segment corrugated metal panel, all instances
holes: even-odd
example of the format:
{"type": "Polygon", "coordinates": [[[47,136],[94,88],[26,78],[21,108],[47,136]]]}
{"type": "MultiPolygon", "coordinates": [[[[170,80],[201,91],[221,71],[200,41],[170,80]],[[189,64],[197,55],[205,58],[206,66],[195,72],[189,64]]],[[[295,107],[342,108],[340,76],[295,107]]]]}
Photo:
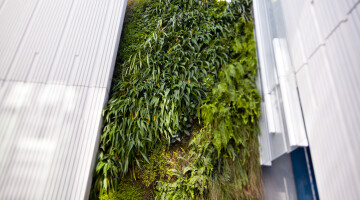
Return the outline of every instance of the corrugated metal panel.
{"type": "MultiPolygon", "coordinates": [[[[262,96],[262,113],[260,119],[261,134],[259,140],[261,146],[260,151],[262,165],[270,165],[271,161],[286,153],[287,153],[297,147],[290,145],[290,138],[288,135],[288,130],[287,123],[290,123],[290,119],[286,119],[284,111],[282,92],[280,88],[277,68],[274,55],[272,39],[275,37],[286,37],[281,27],[277,27],[274,23],[275,18],[280,16],[273,16],[282,10],[281,9],[280,4],[275,4],[267,0],[258,0],[253,1],[255,21],[256,38],[260,69],[259,70],[259,77],[261,81],[260,87],[262,96]],[[277,30],[273,30],[275,26],[277,30]]],[[[301,145],[307,145],[303,141],[301,145]]]]}
{"type": "MultiPolygon", "coordinates": [[[[297,1],[285,0],[265,1],[259,0],[254,2],[255,23],[261,17],[265,14],[259,14],[265,6],[281,3],[286,33],[286,39],[290,53],[291,60],[296,73],[296,80],[299,90],[307,132],[320,198],[325,199],[360,199],[360,173],[358,169],[360,158],[357,154],[360,150],[360,138],[357,133],[360,128],[360,105],[359,101],[360,95],[360,47],[360,0],[333,1],[317,0],[297,1]]],[[[281,91],[282,101],[287,95],[281,85],[291,86],[292,82],[281,81],[281,68],[283,54],[276,61],[281,91]]],[[[275,23],[272,27],[267,24],[256,23],[256,27],[262,28],[263,33],[271,32],[274,27],[283,25],[281,20],[273,19],[275,23]]],[[[266,38],[260,35],[261,40],[257,40],[258,46],[268,45],[268,40],[275,38],[282,40],[283,36],[272,35],[266,38]]],[[[258,55],[260,62],[263,55],[271,56],[272,48],[268,48],[258,55]]],[[[261,62],[261,67],[271,68],[273,63],[267,62],[264,66],[261,62]]],[[[262,73],[261,76],[273,76],[270,74],[262,73]]],[[[269,145],[273,145],[271,137],[269,137],[269,145]]],[[[256,38],[259,38],[258,29],[256,38]]],[[[276,46],[274,45],[276,58],[276,46]]],[[[271,105],[276,109],[277,105],[271,105]]],[[[270,18],[272,16],[264,16],[270,18]]]]}
{"type": "MultiPolygon", "coordinates": [[[[321,24],[320,28],[324,42],[306,62],[307,64],[302,67],[296,75],[301,99],[310,147],[320,198],[325,199],[360,199],[360,174],[358,167],[360,164],[360,157],[356,154],[360,152],[358,131],[360,127],[359,121],[360,117],[360,104],[358,100],[360,97],[360,67],[360,48],[360,10],[359,1],[341,1],[342,6],[339,4],[331,4],[315,0],[313,10],[315,14],[314,20],[321,24]],[[339,12],[339,16],[328,17],[330,12],[339,12]]],[[[295,53],[297,50],[295,46],[290,46],[295,53]]],[[[291,9],[284,15],[291,15],[291,9]]]]}
{"type": "Polygon", "coordinates": [[[89,0],[35,1],[5,0],[0,3],[0,39],[0,194],[0,199],[82,199],[88,197],[93,165],[97,150],[99,133],[101,126],[101,113],[107,98],[119,41],[127,1],[107,0],[89,0]]]}
{"type": "Polygon", "coordinates": [[[267,12],[266,5],[265,1],[254,1],[253,4],[254,8],[255,22],[256,37],[257,45],[258,57],[260,57],[259,62],[260,68],[259,73],[259,77],[261,77],[260,85],[262,97],[262,110],[259,123],[261,130],[261,134],[259,137],[260,147],[260,161],[262,165],[271,165],[271,163],[273,156],[271,145],[272,140],[276,141],[277,145],[276,144],[277,150],[276,148],[275,156],[279,154],[278,151],[282,152],[287,151],[283,149],[285,149],[284,140],[281,134],[274,134],[270,135],[269,133],[281,132],[278,125],[279,121],[274,115],[278,113],[271,105],[275,96],[270,94],[276,86],[274,71],[273,66],[274,62],[272,53],[271,48],[266,41],[270,40],[270,32],[260,27],[270,27],[267,20],[267,12]],[[265,105],[266,102],[269,105],[265,105]]]}
{"type": "Polygon", "coordinates": [[[305,130],[301,107],[298,95],[294,69],[291,63],[289,52],[286,41],[286,39],[274,38],[273,41],[273,45],[276,63],[279,81],[283,104],[287,130],[287,134],[289,138],[289,144],[292,146],[308,146],[308,143],[305,130]]]}
{"type": "MultiPolygon", "coordinates": [[[[297,57],[296,54],[300,53],[304,53],[304,57],[305,59],[309,58],[320,45],[324,43],[323,38],[321,37],[319,28],[318,21],[314,20],[315,18],[313,11],[313,7],[310,1],[297,1],[297,3],[287,0],[282,0],[281,2],[283,6],[284,16],[286,27],[287,35],[289,43],[289,46],[293,47],[293,43],[300,45],[303,50],[303,52],[290,48],[291,53],[292,57],[297,57]],[[301,40],[296,42],[295,40],[301,40]]],[[[294,64],[296,70],[297,69],[304,64],[300,61],[306,62],[306,60],[295,60],[294,64]]]]}
{"type": "MultiPolygon", "coordinates": [[[[358,111],[354,103],[346,104],[349,99],[345,99],[337,94],[336,90],[340,88],[344,90],[350,89],[350,91],[358,92],[358,87],[348,88],[344,88],[336,81],[331,73],[332,66],[328,64],[325,47],[322,47],[309,62],[310,65],[300,70],[298,77],[300,94],[303,105],[304,114],[312,158],[319,191],[320,197],[326,199],[357,199],[360,197],[357,188],[360,188],[358,167],[360,160],[357,154],[359,148],[353,146],[360,141],[356,131],[360,128],[358,124],[358,118],[347,119],[346,115],[357,115],[358,111]],[[356,123],[358,128],[354,130],[347,124],[346,120],[350,120],[350,123],[356,123]],[[343,108],[350,106],[355,110],[350,111],[343,108]],[[302,74],[305,70],[308,70],[307,74],[302,74]],[[316,101],[309,101],[312,97],[316,101]],[[311,80],[310,84],[307,80],[311,80]]],[[[360,96],[352,96],[357,99],[360,96]]]]}
{"type": "Polygon", "coordinates": [[[346,1],[342,0],[338,0],[331,3],[330,4],[328,0],[314,0],[312,7],[314,11],[314,13],[318,22],[321,38],[326,39],[324,38],[328,37],[335,28],[337,26],[341,23],[346,19],[347,9],[341,9],[344,5],[346,8],[346,1]]]}
{"type": "Polygon", "coordinates": [[[299,22],[298,21],[298,20],[301,15],[302,10],[305,10],[305,4],[306,6],[309,1],[281,1],[282,6],[283,10],[288,9],[290,9],[287,7],[295,8],[297,9],[292,9],[292,15],[286,15],[286,17],[284,13],[284,19],[286,28],[287,36],[287,40],[289,47],[296,47],[297,51],[296,52],[291,50],[290,48],[290,53],[295,69],[296,70],[306,62],[307,58],[305,54],[304,47],[304,45],[301,39],[301,35],[300,32],[297,27],[299,22]]]}
{"type": "MultiPolygon", "coordinates": [[[[262,113],[260,116],[259,121],[260,132],[263,134],[259,136],[259,141],[260,145],[259,149],[260,155],[260,161],[261,165],[264,165],[271,166],[272,162],[272,160],[271,149],[268,135],[262,135],[265,134],[268,132],[267,125],[266,127],[267,122],[266,115],[262,113]]],[[[265,107],[263,101],[261,104],[261,110],[265,110],[265,107]]]]}

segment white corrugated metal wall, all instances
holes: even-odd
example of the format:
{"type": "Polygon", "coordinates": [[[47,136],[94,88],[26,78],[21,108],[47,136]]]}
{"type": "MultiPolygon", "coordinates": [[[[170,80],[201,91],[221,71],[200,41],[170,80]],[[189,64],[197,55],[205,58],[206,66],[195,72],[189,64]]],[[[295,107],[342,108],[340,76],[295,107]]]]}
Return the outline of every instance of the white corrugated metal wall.
{"type": "MultiPolygon", "coordinates": [[[[259,6],[256,4],[280,4],[286,33],[284,37],[286,39],[300,96],[310,149],[319,193],[321,199],[360,199],[360,172],[358,168],[360,164],[360,137],[358,133],[360,129],[360,20],[360,0],[306,0],[302,1],[280,0],[254,0],[255,15],[259,6]]],[[[270,51],[276,50],[274,45],[270,51]]],[[[264,25],[258,24],[257,28],[264,25]]],[[[268,25],[267,29],[272,29],[268,25]]]]}
{"type": "Polygon", "coordinates": [[[320,198],[325,199],[360,199],[360,155],[360,137],[359,133],[360,127],[360,8],[360,1],[356,0],[336,1],[320,0],[296,1],[282,0],[288,43],[296,73],[297,82],[306,124],[307,132],[320,198]]]}
{"type": "Polygon", "coordinates": [[[57,0],[53,1],[37,0],[0,0],[0,199],[81,199],[88,198],[92,174],[101,126],[101,113],[106,102],[117,52],[126,5],[126,0],[57,0]]]}
{"type": "Polygon", "coordinates": [[[280,2],[265,0],[257,0],[253,2],[255,21],[255,29],[257,45],[257,51],[259,59],[259,81],[258,85],[262,95],[260,123],[261,134],[259,138],[260,144],[260,160],[262,165],[271,165],[271,161],[286,153],[288,153],[300,146],[308,146],[299,98],[297,91],[294,69],[291,63],[291,59],[288,51],[286,39],[286,33],[283,21],[280,2]]]}

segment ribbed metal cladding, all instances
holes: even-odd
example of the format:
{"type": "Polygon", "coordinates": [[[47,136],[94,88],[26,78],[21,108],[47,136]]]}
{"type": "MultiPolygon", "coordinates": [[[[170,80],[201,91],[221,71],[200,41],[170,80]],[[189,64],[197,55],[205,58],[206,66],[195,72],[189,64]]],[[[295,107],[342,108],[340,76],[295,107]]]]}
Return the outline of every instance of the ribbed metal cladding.
{"type": "Polygon", "coordinates": [[[301,1],[297,3],[289,0],[282,0],[288,43],[294,66],[296,70],[296,75],[303,111],[318,190],[321,199],[360,199],[360,173],[359,169],[360,163],[360,138],[359,134],[360,126],[360,55],[360,1],[356,0],[337,1],[315,0],[301,1]]]}
{"type": "Polygon", "coordinates": [[[52,1],[38,0],[1,0],[0,5],[0,186],[0,199],[84,199],[88,198],[101,127],[101,114],[107,99],[118,47],[127,0],[56,0],[52,1]]]}

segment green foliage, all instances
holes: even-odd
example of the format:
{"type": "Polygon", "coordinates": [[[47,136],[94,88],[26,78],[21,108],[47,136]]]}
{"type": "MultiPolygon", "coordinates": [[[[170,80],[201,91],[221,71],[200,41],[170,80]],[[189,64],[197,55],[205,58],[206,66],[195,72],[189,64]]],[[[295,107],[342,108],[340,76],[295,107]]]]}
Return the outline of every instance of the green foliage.
{"type": "Polygon", "coordinates": [[[235,160],[231,159],[228,157],[223,157],[218,163],[218,172],[214,173],[210,182],[209,183],[209,190],[211,199],[262,199],[261,167],[260,166],[258,157],[258,150],[259,146],[256,138],[249,141],[246,148],[247,155],[241,151],[240,152],[235,160]]]}
{"type": "Polygon", "coordinates": [[[145,192],[143,189],[144,188],[134,186],[130,183],[124,183],[124,182],[120,184],[117,190],[112,190],[112,188],[108,194],[107,193],[100,195],[100,200],[141,200],[144,198],[145,192]]]}
{"type": "Polygon", "coordinates": [[[148,160],[147,155],[157,142],[166,140],[170,143],[171,138],[183,133],[188,134],[188,129],[194,121],[197,108],[201,105],[212,85],[212,80],[217,79],[219,69],[229,61],[230,50],[228,41],[232,41],[234,21],[245,14],[251,7],[238,6],[234,3],[226,7],[226,3],[213,1],[194,2],[190,0],[166,0],[162,1],[148,0],[136,5],[127,25],[124,30],[119,51],[117,72],[111,92],[111,97],[104,112],[104,126],[100,141],[100,150],[96,172],[99,177],[96,182],[97,187],[106,189],[111,185],[116,185],[118,174],[125,175],[130,169],[134,170],[136,166],[140,167],[140,159],[148,160]]]}
{"type": "Polygon", "coordinates": [[[225,65],[221,70],[219,74],[219,81],[214,86],[211,93],[201,107],[201,111],[203,122],[203,129],[194,137],[190,143],[191,149],[188,154],[180,158],[187,161],[188,168],[182,169],[177,166],[172,170],[177,177],[176,181],[164,183],[161,181],[157,188],[158,190],[157,199],[261,199],[261,192],[260,169],[258,157],[258,147],[257,136],[259,132],[257,122],[260,112],[260,97],[257,91],[255,83],[256,74],[257,66],[256,68],[255,44],[252,32],[252,23],[247,23],[241,19],[236,26],[236,35],[232,47],[231,62],[225,65]]]}
{"type": "Polygon", "coordinates": [[[157,180],[164,180],[166,173],[168,162],[167,156],[165,150],[166,150],[165,145],[160,145],[154,149],[151,153],[149,157],[149,163],[144,163],[141,167],[141,169],[137,168],[136,172],[137,176],[136,178],[139,178],[144,186],[147,187],[154,184],[156,179],[157,180]]]}
{"type": "Polygon", "coordinates": [[[226,65],[220,72],[220,80],[213,88],[212,93],[201,108],[203,118],[205,126],[209,127],[213,133],[213,144],[216,148],[219,154],[223,148],[231,158],[237,153],[233,152],[234,146],[242,145],[246,148],[246,142],[251,138],[256,138],[257,130],[257,120],[260,114],[260,98],[255,84],[256,72],[256,59],[253,35],[252,32],[252,24],[242,22],[237,25],[236,31],[239,35],[236,39],[232,47],[234,50],[232,54],[233,62],[226,65]],[[234,143],[229,143],[231,139],[234,143]],[[227,145],[232,144],[231,148],[227,145]]]}
{"type": "Polygon", "coordinates": [[[210,142],[202,137],[197,137],[203,133],[199,133],[190,143],[190,147],[188,151],[182,151],[183,155],[176,154],[176,162],[174,163],[174,167],[168,170],[168,177],[173,178],[168,181],[159,181],[157,187],[156,199],[208,199],[209,192],[208,189],[208,183],[211,179],[211,174],[213,170],[213,165],[214,161],[211,155],[213,152],[209,151],[208,149],[210,142]],[[199,141],[199,139],[203,140],[205,141],[199,141]]]}
{"type": "Polygon", "coordinates": [[[101,197],[114,198],[124,189],[115,187],[125,183],[122,178],[128,176],[140,180],[145,187],[157,186],[156,199],[207,199],[211,197],[235,197],[237,193],[242,197],[251,197],[251,192],[244,194],[238,191],[251,191],[249,186],[255,178],[248,178],[256,169],[257,157],[252,158],[257,152],[257,120],[260,113],[259,106],[260,98],[255,86],[256,68],[255,46],[252,32],[251,13],[251,2],[247,0],[236,0],[229,4],[223,1],[209,0],[194,1],[190,0],[141,0],[134,3],[126,19],[119,48],[110,99],[104,112],[104,122],[93,187],[98,194],[109,193],[101,197]],[[189,149],[178,155],[172,164],[168,162],[169,156],[165,152],[164,142],[166,146],[190,133],[192,125],[201,123],[202,129],[191,141],[189,149]],[[164,170],[170,165],[171,170],[164,170]],[[247,159],[255,160],[253,164],[247,159]]]}

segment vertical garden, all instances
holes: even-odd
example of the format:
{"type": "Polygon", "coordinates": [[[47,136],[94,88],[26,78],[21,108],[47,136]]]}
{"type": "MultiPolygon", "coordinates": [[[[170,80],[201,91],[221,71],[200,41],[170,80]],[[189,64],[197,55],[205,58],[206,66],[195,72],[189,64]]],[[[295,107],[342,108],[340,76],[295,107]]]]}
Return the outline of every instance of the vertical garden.
{"type": "Polygon", "coordinates": [[[260,97],[255,84],[257,69],[252,17],[250,0],[233,0],[230,4],[224,1],[204,0],[136,0],[129,2],[118,53],[109,101],[104,111],[103,126],[91,194],[91,198],[108,199],[260,199],[262,195],[261,174],[258,147],[258,118],[260,114],[260,97]]]}

